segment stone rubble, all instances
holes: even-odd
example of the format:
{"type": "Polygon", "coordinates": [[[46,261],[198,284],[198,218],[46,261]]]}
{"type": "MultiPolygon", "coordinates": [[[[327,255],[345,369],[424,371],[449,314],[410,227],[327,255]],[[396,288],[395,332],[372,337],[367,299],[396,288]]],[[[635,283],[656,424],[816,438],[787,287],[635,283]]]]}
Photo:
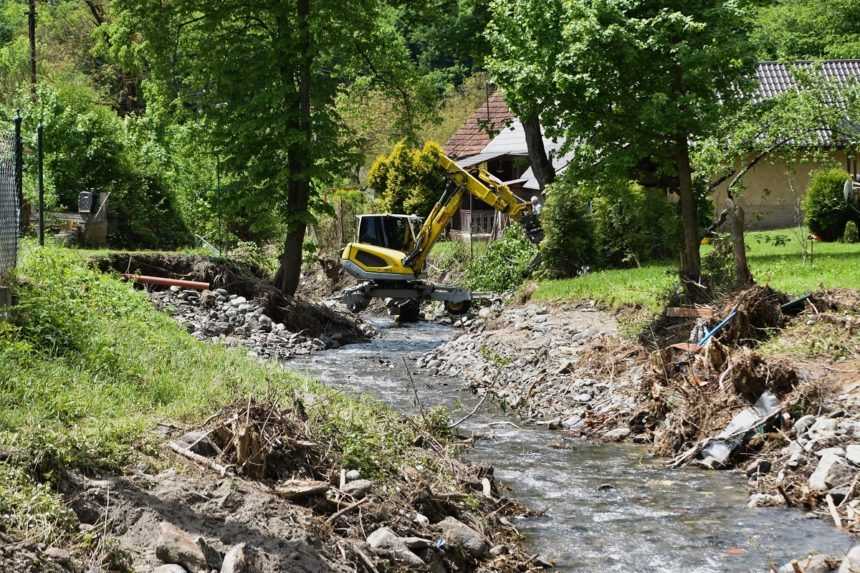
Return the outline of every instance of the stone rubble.
{"type": "Polygon", "coordinates": [[[635,392],[643,373],[641,366],[623,357],[599,378],[584,358],[594,343],[601,344],[617,333],[617,323],[612,315],[586,306],[550,309],[537,304],[529,304],[522,307],[483,307],[478,317],[465,317],[453,323],[465,330],[462,334],[419,359],[417,365],[433,374],[462,378],[479,394],[488,392],[527,420],[578,433],[611,430],[605,439],[621,440],[630,432],[610,420],[626,421],[635,406],[635,392]]]}
{"type": "Polygon", "coordinates": [[[219,342],[228,346],[245,346],[250,355],[264,359],[287,360],[295,356],[307,355],[313,352],[337,347],[346,342],[338,333],[316,337],[307,336],[302,332],[290,332],[289,326],[275,321],[265,314],[263,302],[228,293],[227,289],[196,291],[171,287],[165,290],[149,292],[150,297],[156,307],[168,313],[194,337],[202,341],[219,342]]]}

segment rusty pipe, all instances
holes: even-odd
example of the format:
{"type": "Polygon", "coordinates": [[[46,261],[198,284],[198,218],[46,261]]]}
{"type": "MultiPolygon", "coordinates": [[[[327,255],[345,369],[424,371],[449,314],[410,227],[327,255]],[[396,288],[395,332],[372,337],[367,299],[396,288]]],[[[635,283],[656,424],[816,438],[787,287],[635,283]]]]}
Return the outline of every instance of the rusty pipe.
{"type": "Polygon", "coordinates": [[[192,281],[188,280],[176,279],[152,276],[131,274],[121,274],[125,278],[142,284],[162,286],[176,286],[181,288],[201,290],[206,290],[210,288],[210,284],[205,282],[192,281]]]}

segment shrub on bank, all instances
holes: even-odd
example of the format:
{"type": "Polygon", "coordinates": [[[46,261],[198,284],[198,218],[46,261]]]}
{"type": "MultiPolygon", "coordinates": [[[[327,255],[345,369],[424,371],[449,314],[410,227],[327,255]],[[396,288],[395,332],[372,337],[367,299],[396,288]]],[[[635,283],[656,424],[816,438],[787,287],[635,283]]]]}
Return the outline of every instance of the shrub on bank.
{"type": "Polygon", "coordinates": [[[541,214],[541,222],[545,235],[540,247],[543,267],[546,273],[553,278],[574,277],[581,269],[594,263],[594,230],[587,199],[575,186],[566,182],[560,181],[555,183],[547,189],[545,205],[541,214]]]}
{"type": "Polygon", "coordinates": [[[470,288],[477,290],[486,290],[496,292],[502,292],[514,289],[524,281],[530,264],[538,253],[538,247],[530,242],[521,226],[517,224],[511,224],[504,232],[502,237],[498,240],[490,243],[485,252],[473,260],[467,269],[467,282],[470,288]]]}
{"type": "Polygon", "coordinates": [[[850,206],[845,200],[843,191],[845,182],[849,177],[848,173],[838,167],[815,171],[812,175],[804,199],[804,212],[807,225],[812,232],[825,241],[835,241],[842,237],[846,224],[850,221],[860,222],[860,215],[853,211],[850,206]]]}
{"type": "Polygon", "coordinates": [[[845,229],[843,235],[843,241],[846,243],[857,243],[860,239],[860,233],[858,233],[858,225],[853,221],[848,221],[845,226],[845,229]]]}

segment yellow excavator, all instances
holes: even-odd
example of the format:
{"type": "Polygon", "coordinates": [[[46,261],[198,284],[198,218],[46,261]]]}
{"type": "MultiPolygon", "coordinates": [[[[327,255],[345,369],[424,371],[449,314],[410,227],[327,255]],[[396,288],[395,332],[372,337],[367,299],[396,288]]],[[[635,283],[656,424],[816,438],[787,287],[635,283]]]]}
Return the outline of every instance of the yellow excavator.
{"type": "Polygon", "coordinates": [[[391,214],[370,214],[360,216],[357,241],[347,244],[342,253],[341,264],[345,271],[363,282],[342,291],[341,300],[354,312],[365,310],[373,298],[385,299],[389,312],[405,322],[418,320],[421,302],[428,300],[442,301],[448,314],[459,315],[466,313],[471,306],[472,294],[468,289],[433,284],[422,279],[430,251],[460,207],[462,200],[468,193],[522,224],[530,240],[538,244],[543,236],[537,217],[533,212],[532,204],[519,198],[504,184],[479,166],[475,175],[462,168],[440,151],[437,155],[437,163],[447,174],[447,187],[425,220],[413,215],[391,214]]]}

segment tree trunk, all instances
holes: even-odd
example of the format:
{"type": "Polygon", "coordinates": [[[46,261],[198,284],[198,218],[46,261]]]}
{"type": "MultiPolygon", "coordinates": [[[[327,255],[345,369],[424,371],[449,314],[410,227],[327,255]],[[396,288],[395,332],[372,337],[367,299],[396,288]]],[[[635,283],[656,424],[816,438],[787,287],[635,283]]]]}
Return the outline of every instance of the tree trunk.
{"type": "Polygon", "coordinates": [[[521,119],[524,130],[529,159],[532,170],[538,182],[541,191],[555,179],[556,173],[551,161],[549,159],[545,150],[539,117],[537,113],[533,113],[521,119]]]}
{"type": "MultiPolygon", "coordinates": [[[[310,174],[312,133],[310,100],[312,59],[309,22],[310,8],[310,0],[297,0],[297,25],[302,56],[299,65],[299,78],[296,120],[290,122],[303,136],[300,141],[288,147],[288,162],[289,176],[287,208],[288,212],[288,227],[279,269],[275,279],[276,286],[286,295],[294,295],[298,287],[301,275],[302,251],[307,222],[307,212],[310,194],[310,174]]],[[[285,72],[283,81],[292,83],[292,78],[285,72]]],[[[286,25],[281,31],[285,33],[286,25]]]]}
{"type": "Polygon", "coordinates": [[[746,288],[754,285],[754,280],[748,265],[744,236],[745,216],[743,208],[730,198],[729,202],[728,217],[730,226],[735,264],[736,284],[737,288],[746,288]]]}
{"type": "Polygon", "coordinates": [[[686,134],[680,134],[676,146],[676,162],[679,180],[679,189],[681,218],[683,230],[683,245],[681,261],[681,277],[688,294],[692,294],[700,288],[700,243],[698,225],[697,204],[692,185],[692,173],[690,165],[689,148],[686,134]]]}

